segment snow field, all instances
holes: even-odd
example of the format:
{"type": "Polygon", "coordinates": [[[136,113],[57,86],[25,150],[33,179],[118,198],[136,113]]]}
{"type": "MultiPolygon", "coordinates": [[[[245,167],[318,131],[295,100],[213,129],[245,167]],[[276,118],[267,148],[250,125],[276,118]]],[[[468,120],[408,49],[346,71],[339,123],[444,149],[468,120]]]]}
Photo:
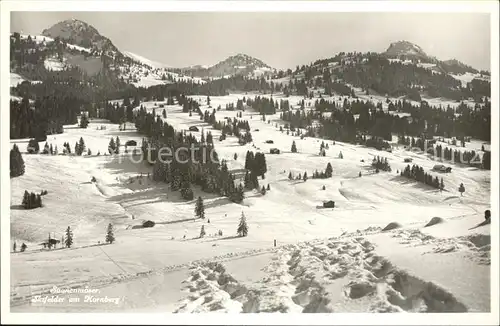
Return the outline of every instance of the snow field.
{"type": "MultiPolygon", "coordinates": [[[[26,175],[11,180],[12,206],[20,204],[24,190],[49,192],[43,199],[44,207],[33,210],[11,209],[11,226],[12,240],[28,242],[28,252],[11,255],[12,303],[18,311],[31,311],[26,301],[32,293],[44,293],[56,283],[61,286],[79,286],[90,284],[100,288],[103,293],[126,296],[125,303],[112,309],[151,311],[156,310],[185,312],[240,311],[334,312],[339,311],[484,311],[489,309],[489,277],[487,237],[490,226],[469,230],[481,221],[484,209],[489,208],[489,172],[453,165],[453,173],[442,175],[446,188],[443,193],[397,176],[396,171],[405,168],[404,158],[410,156],[415,163],[430,171],[435,162],[423,155],[398,149],[388,153],[365,147],[330,141],[325,158],[318,155],[321,140],[308,137],[302,139],[279,131],[279,114],[265,117],[272,123],[261,121],[258,114],[250,110],[243,111],[243,118],[250,122],[254,144],[238,145],[236,137],[230,135],[222,142],[217,139],[220,133],[199,119],[196,113],[191,117],[178,106],[165,106],[168,121],[177,131],[194,126],[212,132],[216,149],[221,159],[227,159],[229,170],[243,168],[247,150],[261,150],[266,156],[268,171],[259,184],[272,187],[266,196],[248,190],[241,206],[214,194],[206,194],[194,187],[195,197],[202,196],[205,202],[206,220],[194,220],[194,201],[182,201],[178,192],[171,192],[166,184],[156,183],[146,177],[153,169],[145,164],[133,164],[122,146],[120,156],[105,156],[110,138],[119,136],[123,146],[127,140],[137,140],[139,147],[142,137],[130,126],[124,131],[104,121],[92,120],[87,130],[67,125],[64,134],[49,136],[47,141],[62,150],[64,141],[72,146],[82,137],[93,156],[49,156],[24,154],[28,140],[16,140],[26,164],[26,175]],[[467,272],[480,274],[476,286],[479,305],[454,296],[463,292],[461,283],[441,285],[439,273],[447,274],[463,264],[468,266],[467,272]],[[58,239],[69,224],[73,228],[75,248],[47,251],[35,246],[54,231],[58,239]],[[394,172],[373,174],[369,165],[376,154],[387,158],[394,172]],[[375,252],[389,261],[398,271],[391,274],[371,265],[375,252]],[[105,227],[109,222],[115,224],[117,241],[111,245],[99,246],[97,242],[104,241],[105,227]],[[244,238],[234,237],[242,210],[248,219],[249,235],[244,238]],[[194,261],[221,261],[233,279],[216,270],[218,265],[199,265],[187,274],[194,261]],[[323,171],[329,161],[333,167],[333,178],[311,180],[314,170],[323,171]],[[307,171],[310,178],[307,182],[287,180],[289,170],[295,175],[307,171]],[[424,248],[427,253],[409,263],[405,257],[411,252],[424,248]],[[394,231],[379,233],[390,222],[398,222],[402,227],[394,231]],[[323,239],[342,235],[352,235],[337,245],[323,239]],[[181,296],[174,290],[185,285],[193,290],[190,296],[181,296]],[[326,200],[335,200],[335,209],[316,209],[326,200]],[[436,215],[445,222],[423,229],[425,225],[436,215]],[[146,220],[156,221],[155,227],[148,229],[136,228],[146,220]],[[432,237],[428,239],[408,231],[415,228],[432,237]],[[463,181],[467,192],[460,198],[457,189],[463,181]],[[444,257],[451,257],[442,271],[438,262],[444,257]],[[334,280],[324,281],[333,273],[347,274],[334,280]],[[273,146],[283,151],[280,155],[268,154],[273,146]],[[290,153],[293,139],[297,143],[298,153],[290,153]],[[207,233],[204,238],[197,237],[203,224],[207,233]],[[429,272],[417,266],[424,259],[429,272]],[[399,265],[408,267],[409,271],[399,271],[399,265]],[[365,236],[370,245],[356,238],[365,236]],[[99,125],[105,125],[107,130],[96,130],[99,125]],[[225,234],[221,237],[215,235],[219,229],[225,234]],[[254,278],[253,274],[263,276],[263,280],[254,278]],[[406,240],[399,243],[396,234],[406,240]],[[276,238],[279,248],[272,248],[276,238]],[[254,264],[265,269],[249,268],[254,264]],[[416,295],[410,288],[420,289],[416,295]],[[265,144],[271,138],[275,144],[265,144]],[[341,150],[344,158],[337,159],[341,150]],[[98,180],[90,183],[92,175],[98,180]]],[[[222,97],[211,97],[211,108],[204,103],[206,97],[192,97],[202,102],[202,111],[223,106],[216,118],[236,117],[236,111],[224,111],[225,104],[248,95],[238,94],[222,97]]],[[[46,308],[52,311],[68,311],[82,309],[82,305],[46,308]]],[[[149,111],[155,106],[153,102],[143,103],[149,111]]],[[[290,97],[291,105],[301,99],[290,97]]],[[[459,272],[457,277],[471,277],[459,272]]],[[[199,139],[199,132],[192,132],[199,139]]]]}

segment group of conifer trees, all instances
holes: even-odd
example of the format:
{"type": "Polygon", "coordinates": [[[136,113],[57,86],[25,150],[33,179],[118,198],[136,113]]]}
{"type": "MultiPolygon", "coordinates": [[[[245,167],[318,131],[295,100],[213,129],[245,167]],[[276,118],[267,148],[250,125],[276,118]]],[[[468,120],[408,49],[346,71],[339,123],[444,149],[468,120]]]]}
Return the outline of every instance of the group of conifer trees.
{"type": "Polygon", "coordinates": [[[379,157],[381,156],[377,156],[373,158],[372,163],[371,162],[372,167],[376,169],[376,173],[380,172],[378,171],[380,170],[388,172],[391,172],[391,168],[388,162],[386,157],[384,158],[379,157]]]}
{"type": "Polygon", "coordinates": [[[443,190],[445,187],[443,179],[442,177],[440,181],[437,175],[434,179],[432,175],[425,172],[423,168],[419,166],[414,164],[413,166],[407,165],[404,171],[400,171],[400,175],[417,181],[428,185],[438,189],[443,190]]]}

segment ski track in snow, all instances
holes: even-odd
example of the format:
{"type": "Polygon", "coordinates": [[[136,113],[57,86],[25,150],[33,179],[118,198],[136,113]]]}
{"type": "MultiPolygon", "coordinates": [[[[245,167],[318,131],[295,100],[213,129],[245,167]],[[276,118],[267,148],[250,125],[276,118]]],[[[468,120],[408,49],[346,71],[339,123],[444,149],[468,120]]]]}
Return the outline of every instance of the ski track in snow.
{"type": "Polygon", "coordinates": [[[251,313],[270,312],[293,313],[327,313],[336,312],[339,306],[342,312],[348,306],[352,312],[466,312],[467,308],[450,293],[433,283],[422,280],[395,267],[386,259],[375,254],[373,245],[363,238],[357,237],[341,241],[329,240],[317,244],[306,243],[284,247],[276,252],[268,266],[264,268],[266,276],[257,282],[250,284],[240,282],[227,272],[223,264],[214,262],[205,263],[192,268],[190,277],[185,281],[185,291],[190,294],[180,302],[175,312],[203,313],[208,312],[236,312],[251,313]],[[334,285],[343,279],[341,287],[334,285]],[[361,305],[355,301],[362,301],[361,305]]]}

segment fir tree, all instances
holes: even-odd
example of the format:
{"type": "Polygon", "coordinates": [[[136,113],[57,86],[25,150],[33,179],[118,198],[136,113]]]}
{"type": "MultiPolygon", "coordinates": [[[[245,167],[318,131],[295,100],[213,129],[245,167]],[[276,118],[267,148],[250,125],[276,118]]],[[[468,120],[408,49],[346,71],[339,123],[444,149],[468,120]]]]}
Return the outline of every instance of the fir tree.
{"type": "Polygon", "coordinates": [[[16,249],[17,245],[15,241],[14,240],[13,248],[13,252],[16,252],[16,249]]]}
{"type": "Polygon", "coordinates": [[[79,151],[77,152],[75,149],[75,154],[79,155],[80,156],[82,155],[85,150],[85,144],[83,138],[81,137],[79,141],[78,148],[79,151]]]}
{"type": "Polygon", "coordinates": [[[74,151],[75,155],[79,155],[80,151],[79,147],[79,143],[77,141],[75,144],[75,149],[74,151]]]}
{"type": "Polygon", "coordinates": [[[245,162],[245,169],[252,171],[253,170],[254,160],[254,156],[253,152],[249,151],[247,151],[245,162]]]}
{"type": "Polygon", "coordinates": [[[238,155],[235,153],[234,156],[234,160],[237,160],[238,155]]]}
{"type": "Polygon", "coordinates": [[[333,169],[331,164],[330,161],[327,165],[326,169],[325,170],[325,174],[326,178],[328,178],[332,177],[333,169]]]}
{"type": "Polygon", "coordinates": [[[465,192],[465,188],[463,183],[461,183],[458,190],[461,194],[462,197],[464,192],[465,192]]]}
{"type": "Polygon", "coordinates": [[[441,178],[440,185],[440,187],[439,187],[441,191],[444,190],[445,186],[444,183],[443,178],[441,178]]]}
{"type": "Polygon", "coordinates": [[[34,139],[30,139],[28,144],[27,149],[28,153],[32,154],[40,152],[39,151],[39,146],[38,141],[37,141],[34,139]]]}
{"type": "Polygon", "coordinates": [[[251,188],[252,190],[252,183],[251,185],[250,175],[247,170],[247,172],[245,174],[244,180],[244,184],[245,188],[250,190],[251,188]]]}
{"type": "Polygon", "coordinates": [[[54,150],[52,144],[50,144],[50,148],[49,151],[51,155],[54,155],[54,150]]]}
{"type": "Polygon", "coordinates": [[[293,180],[293,176],[290,170],[288,177],[289,180],[293,180]]]}
{"type": "Polygon", "coordinates": [[[65,242],[66,247],[69,248],[70,248],[73,243],[73,236],[72,232],[70,228],[70,226],[69,225],[66,231],[65,242]]]}
{"type": "Polygon", "coordinates": [[[198,237],[203,238],[206,234],[205,229],[203,224],[201,227],[200,234],[200,236],[198,237]]]}
{"type": "Polygon", "coordinates": [[[113,231],[113,227],[111,223],[109,223],[107,229],[106,237],[105,239],[106,243],[110,243],[111,245],[115,240],[115,239],[113,231]]]}
{"type": "Polygon", "coordinates": [[[244,199],[244,189],[242,184],[240,184],[240,185],[232,190],[229,195],[231,201],[235,202],[236,203],[241,203],[244,199]]]}
{"type": "Polygon", "coordinates": [[[201,196],[199,196],[196,202],[195,207],[195,215],[197,218],[201,218],[204,219],[205,217],[205,211],[204,204],[203,200],[201,196]]]}
{"type": "Polygon", "coordinates": [[[21,250],[19,251],[23,252],[27,249],[27,245],[24,243],[22,243],[21,248],[21,250]]]}
{"type": "Polygon", "coordinates": [[[118,154],[120,153],[120,140],[118,136],[117,135],[116,142],[116,146],[115,153],[118,154]]]}
{"type": "Polygon", "coordinates": [[[267,187],[267,191],[270,191],[270,184],[268,184],[267,187]]]}
{"type": "Polygon", "coordinates": [[[295,142],[295,141],[292,142],[291,151],[292,153],[296,153],[297,152],[297,148],[295,142]]]}
{"type": "Polygon", "coordinates": [[[21,154],[17,145],[15,143],[14,145],[10,152],[10,177],[17,177],[23,175],[25,172],[25,164],[21,154]]]}
{"type": "Polygon", "coordinates": [[[261,190],[261,194],[264,195],[266,194],[266,190],[265,186],[262,186],[261,190]]]}
{"type": "Polygon", "coordinates": [[[114,138],[111,138],[109,143],[108,150],[109,148],[109,153],[111,154],[115,152],[116,148],[116,146],[114,138]]]}
{"type": "Polygon", "coordinates": [[[265,174],[267,171],[267,165],[266,161],[265,156],[264,154],[259,152],[255,154],[254,164],[254,170],[253,170],[257,175],[262,177],[263,179],[265,178],[265,174]]]}
{"type": "Polygon", "coordinates": [[[307,173],[308,172],[304,172],[303,179],[304,182],[307,181],[308,178],[307,173]]]}
{"type": "Polygon", "coordinates": [[[30,205],[30,195],[26,189],[23,196],[22,205],[25,209],[28,209],[30,205]]]}
{"type": "Polygon", "coordinates": [[[243,237],[247,236],[248,232],[248,227],[244,213],[242,212],[239,224],[237,230],[237,234],[241,237],[243,237]]]}
{"type": "Polygon", "coordinates": [[[257,176],[257,174],[253,172],[251,172],[250,175],[250,189],[259,189],[259,184],[257,176]]]}
{"type": "Polygon", "coordinates": [[[44,146],[44,148],[42,152],[42,154],[48,155],[50,152],[50,147],[47,141],[44,146]]]}
{"type": "Polygon", "coordinates": [[[84,113],[81,117],[79,127],[82,128],[87,128],[87,127],[89,123],[89,121],[86,115],[84,113]]]}

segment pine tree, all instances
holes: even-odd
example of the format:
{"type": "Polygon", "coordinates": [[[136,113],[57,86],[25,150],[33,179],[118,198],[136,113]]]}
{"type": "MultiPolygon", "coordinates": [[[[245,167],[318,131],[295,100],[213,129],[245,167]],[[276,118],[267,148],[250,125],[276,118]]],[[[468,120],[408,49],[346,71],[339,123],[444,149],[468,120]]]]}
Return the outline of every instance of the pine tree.
{"type": "Polygon", "coordinates": [[[291,151],[292,153],[296,153],[297,152],[297,148],[295,142],[295,141],[292,142],[291,151]]]}
{"type": "Polygon", "coordinates": [[[14,240],[13,248],[13,252],[16,252],[16,249],[17,245],[15,241],[14,240]]]}
{"type": "Polygon", "coordinates": [[[251,188],[252,190],[252,183],[251,185],[250,175],[247,170],[247,172],[245,174],[244,180],[244,184],[245,188],[250,190],[251,188]]]}
{"type": "Polygon", "coordinates": [[[231,191],[229,194],[230,200],[236,203],[241,203],[244,199],[244,189],[242,184],[240,184],[240,185],[232,190],[231,191]]]}
{"type": "Polygon", "coordinates": [[[243,237],[247,236],[248,232],[248,227],[244,213],[242,212],[239,224],[237,230],[237,234],[241,237],[243,237]]]}
{"type": "Polygon", "coordinates": [[[66,231],[65,242],[66,247],[69,248],[70,248],[73,243],[73,236],[72,232],[70,228],[70,226],[69,225],[66,231]]]}
{"type": "Polygon", "coordinates": [[[115,152],[116,148],[116,145],[113,137],[112,139],[111,137],[108,148],[109,149],[109,153],[111,154],[115,152]]]}
{"type": "Polygon", "coordinates": [[[270,191],[270,184],[268,184],[267,187],[267,191],[270,191]]]}
{"type": "Polygon", "coordinates": [[[463,183],[461,183],[459,187],[459,189],[458,189],[461,194],[462,197],[464,192],[465,192],[465,188],[463,183]]]}
{"type": "Polygon", "coordinates": [[[264,195],[266,194],[266,190],[265,186],[262,186],[261,190],[261,194],[264,195]]]}
{"type": "Polygon", "coordinates": [[[201,227],[200,234],[200,238],[203,238],[206,234],[205,229],[203,224],[201,227]]]}
{"type": "Polygon", "coordinates": [[[304,182],[307,181],[308,178],[307,173],[308,172],[304,172],[303,179],[304,182]]]}
{"type": "Polygon", "coordinates": [[[23,196],[22,205],[25,209],[28,209],[29,208],[30,196],[27,190],[26,189],[23,196]]]}
{"type": "Polygon", "coordinates": [[[118,154],[120,153],[120,140],[118,136],[117,135],[116,142],[116,146],[115,153],[118,154]]]}
{"type": "Polygon", "coordinates": [[[327,165],[326,169],[325,170],[325,174],[326,178],[328,178],[332,177],[333,169],[331,164],[330,161],[327,165]]]}
{"type": "Polygon", "coordinates": [[[75,155],[79,155],[80,151],[79,147],[79,143],[77,141],[75,144],[75,149],[74,151],[75,155]]]}
{"type": "Polygon", "coordinates": [[[196,202],[195,207],[195,216],[198,218],[200,218],[204,219],[205,217],[205,213],[204,204],[203,200],[201,196],[199,196],[196,202]]]}
{"type": "Polygon", "coordinates": [[[234,156],[234,160],[237,160],[238,155],[235,153],[234,156]]]}
{"type": "Polygon", "coordinates": [[[42,154],[48,155],[50,152],[50,147],[47,141],[44,146],[44,148],[42,152],[42,154]]]}
{"type": "Polygon", "coordinates": [[[21,154],[17,145],[15,143],[14,145],[10,152],[10,177],[17,177],[23,175],[25,172],[25,164],[21,154]]]}
{"type": "Polygon", "coordinates": [[[111,245],[115,240],[115,239],[113,231],[113,227],[111,223],[109,223],[107,229],[106,237],[105,239],[106,243],[110,243],[111,245]]]}
{"type": "Polygon", "coordinates": [[[253,170],[254,160],[254,155],[252,151],[247,151],[245,162],[245,169],[252,171],[253,170]]]}
{"type": "Polygon", "coordinates": [[[79,155],[80,156],[82,155],[85,150],[85,144],[83,138],[81,137],[79,141],[78,148],[79,151],[77,153],[75,150],[75,154],[79,155]]]}
{"type": "Polygon", "coordinates": [[[444,190],[445,186],[444,183],[443,178],[441,178],[440,185],[440,190],[444,190]]]}
{"type": "Polygon", "coordinates": [[[259,189],[259,184],[257,174],[253,172],[251,172],[250,175],[250,189],[259,189]]]}
{"type": "Polygon", "coordinates": [[[49,151],[51,155],[54,155],[54,150],[52,144],[50,144],[50,148],[49,151]]]}
{"type": "Polygon", "coordinates": [[[257,176],[261,176],[264,180],[265,176],[266,171],[267,173],[267,165],[266,161],[265,156],[264,154],[259,152],[255,154],[255,157],[253,166],[254,170],[253,170],[256,174],[257,176]]]}
{"type": "Polygon", "coordinates": [[[289,180],[293,180],[293,177],[291,172],[290,170],[288,177],[289,180]]]}
{"type": "Polygon", "coordinates": [[[31,191],[30,195],[28,203],[29,203],[28,206],[29,209],[36,208],[37,202],[36,194],[32,192],[31,191]]]}
{"type": "Polygon", "coordinates": [[[84,113],[81,117],[79,127],[82,128],[87,128],[87,127],[89,123],[89,121],[86,115],[84,113]]]}

